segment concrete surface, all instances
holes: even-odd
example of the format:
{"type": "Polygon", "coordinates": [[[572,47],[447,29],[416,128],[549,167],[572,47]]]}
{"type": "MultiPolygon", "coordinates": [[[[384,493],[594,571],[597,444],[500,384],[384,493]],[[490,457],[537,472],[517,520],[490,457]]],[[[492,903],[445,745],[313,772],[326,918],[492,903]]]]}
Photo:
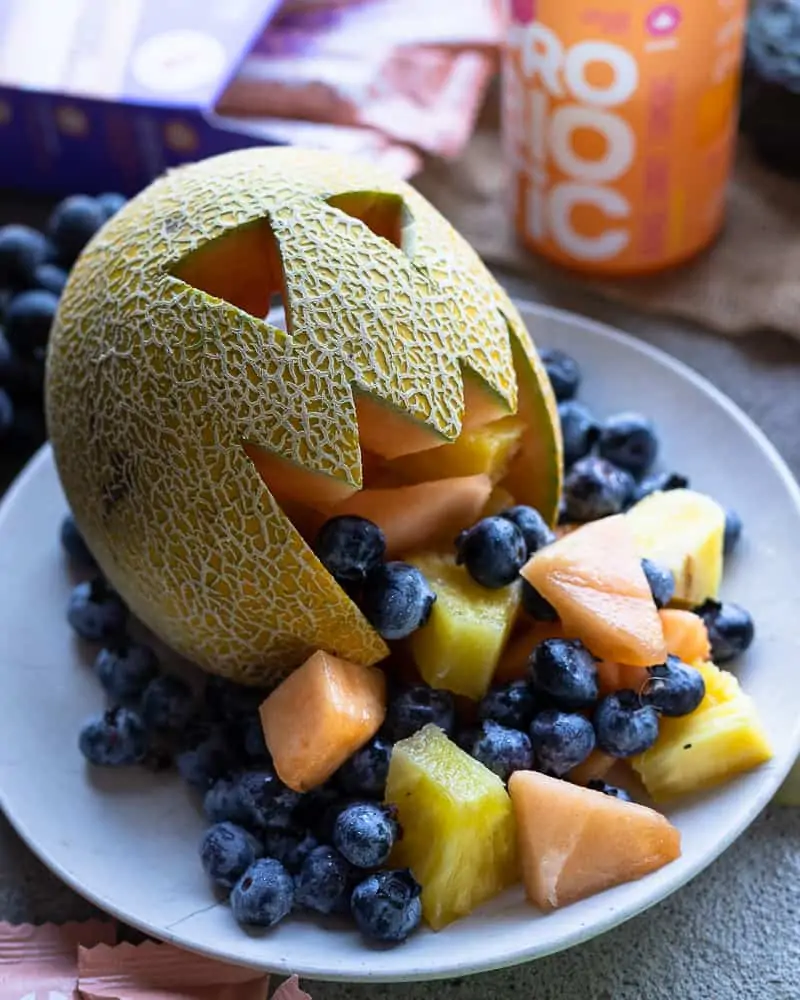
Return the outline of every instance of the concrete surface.
{"type": "MultiPolygon", "coordinates": [[[[314,1000],[365,1000],[371,993],[392,1000],[425,1000],[437,994],[453,1000],[486,1000],[511,996],[534,1000],[800,1000],[800,810],[768,809],[742,838],[707,871],[664,903],[589,944],[515,969],[442,983],[367,987],[319,983],[310,986],[314,1000]]],[[[512,294],[546,301],[614,324],[676,355],[715,382],[755,419],[780,449],[797,476],[800,471],[800,344],[766,334],[741,341],[726,340],[685,326],[637,316],[579,293],[557,300],[519,279],[508,279],[512,294]]],[[[15,921],[59,921],[91,915],[92,908],[55,879],[21,843],[5,820],[0,818],[0,919],[15,921]]],[[[42,218],[43,208],[15,203],[0,203],[0,222],[42,218]]]]}

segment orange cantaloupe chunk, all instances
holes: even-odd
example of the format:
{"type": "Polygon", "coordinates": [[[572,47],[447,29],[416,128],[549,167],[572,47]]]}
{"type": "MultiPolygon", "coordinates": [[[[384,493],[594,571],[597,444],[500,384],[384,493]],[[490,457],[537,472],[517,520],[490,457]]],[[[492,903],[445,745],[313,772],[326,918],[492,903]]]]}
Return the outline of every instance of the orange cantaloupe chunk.
{"type": "Polygon", "coordinates": [[[522,574],[555,608],[567,634],[583,641],[596,657],[634,666],[649,666],[665,662],[667,653],[661,621],[635,548],[633,535],[624,515],[616,515],[585,525],[536,553],[521,570],[522,574]]]}
{"type": "Polygon", "coordinates": [[[617,764],[617,759],[595,748],[587,759],[568,772],[567,779],[576,784],[585,786],[591,781],[605,779],[611,769],[617,764]]]}
{"type": "Polygon", "coordinates": [[[692,664],[698,661],[706,661],[711,659],[711,647],[706,624],[700,616],[688,610],[670,608],[659,611],[668,653],[677,657],[686,663],[692,664]]]}
{"type": "Polygon", "coordinates": [[[530,901],[541,910],[549,911],[572,903],[614,886],[641,878],[681,856],[680,833],[664,816],[652,809],[532,771],[517,771],[509,779],[509,790],[517,823],[518,842],[525,888],[530,901]]]}
{"type": "Polygon", "coordinates": [[[598,683],[601,696],[620,690],[630,689],[638,692],[646,681],[648,677],[646,669],[642,667],[626,665],[607,660],[601,660],[597,662],[598,683]]]}
{"type": "Polygon", "coordinates": [[[479,519],[492,490],[492,483],[486,474],[466,477],[434,481],[395,488],[363,490],[327,510],[328,516],[357,515],[371,520],[382,528],[387,540],[387,554],[390,558],[416,550],[427,550],[439,543],[451,545],[459,532],[479,519]]]}
{"type": "Polygon", "coordinates": [[[348,482],[325,475],[314,470],[305,469],[257,446],[250,443],[244,443],[245,451],[272,495],[281,506],[288,506],[295,501],[317,510],[322,505],[330,505],[340,502],[356,492],[358,487],[348,482]]]}
{"type": "Polygon", "coordinates": [[[386,685],[384,673],[378,668],[361,666],[338,658],[323,651],[317,651],[278,686],[260,706],[260,716],[266,742],[277,774],[288,787],[299,792],[305,792],[325,782],[353,753],[373,736],[383,723],[386,712],[386,685]]]}
{"type": "Polygon", "coordinates": [[[502,653],[493,677],[493,683],[505,683],[515,680],[526,679],[528,672],[528,660],[534,648],[541,642],[549,638],[566,638],[560,622],[546,623],[537,622],[518,634],[512,636],[506,645],[502,653]]]}

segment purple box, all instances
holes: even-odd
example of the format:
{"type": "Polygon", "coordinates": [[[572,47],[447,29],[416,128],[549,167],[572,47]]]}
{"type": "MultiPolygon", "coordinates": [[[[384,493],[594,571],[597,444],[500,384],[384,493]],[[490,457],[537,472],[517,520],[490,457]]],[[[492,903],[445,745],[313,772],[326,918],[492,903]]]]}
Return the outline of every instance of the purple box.
{"type": "Polygon", "coordinates": [[[264,125],[215,115],[216,101],[280,4],[280,0],[0,0],[0,186],[60,195],[77,190],[94,193],[113,189],[132,195],[170,166],[247,146],[284,143],[277,129],[273,135],[264,125]]]}

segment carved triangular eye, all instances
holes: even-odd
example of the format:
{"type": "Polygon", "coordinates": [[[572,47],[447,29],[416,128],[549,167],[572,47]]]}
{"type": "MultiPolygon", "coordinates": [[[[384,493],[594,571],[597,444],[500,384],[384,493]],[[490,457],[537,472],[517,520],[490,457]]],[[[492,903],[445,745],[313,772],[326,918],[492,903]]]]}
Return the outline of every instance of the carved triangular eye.
{"type": "Polygon", "coordinates": [[[327,198],[328,205],[361,222],[377,236],[386,240],[409,256],[413,258],[414,240],[414,218],[401,196],[393,193],[364,191],[354,191],[341,193],[327,198]]]}
{"type": "Polygon", "coordinates": [[[174,276],[195,288],[228,303],[253,316],[264,319],[273,305],[284,303],[284,278],[277,242],[267,219],[261,219],[232,230],[206,244],[178,262],[173,269],[174,276]]]}

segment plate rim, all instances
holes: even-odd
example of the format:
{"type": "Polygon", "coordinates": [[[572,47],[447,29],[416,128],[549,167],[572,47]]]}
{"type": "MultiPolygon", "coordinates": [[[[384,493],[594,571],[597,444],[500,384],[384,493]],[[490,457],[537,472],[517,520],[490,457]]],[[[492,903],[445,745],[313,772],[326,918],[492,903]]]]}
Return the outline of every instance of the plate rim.
{"type": "MultiPolygon", "coordinates": [[[[770,801],[793,765],[794,759],[766,768],[757,794],[751,796],[739,822],[731,826],[714,846],[682,871],[680,878],[668,882],[641,901],[637,898],[612,909],[589,925],[576,924],[574,932],[565,934],[558,942],[543,947],[534,943],[528,948],[497,955],[496,959],[447,960],[435,969],[413,966],[402,973],[361,972],[356,974],[340,972],[325,973],[313,968],[293,967],[278,955],[267,963],[244,966],[279,975],[296,974],[311,981],[353,983],[404,983],[434,981],[506,969],[570,949],[605,933],[648,910],[687,884],[721,856],[747,829],[770,801]]],[[[535,344],[535,315],[559,322],[578,323],[586,332],[615,342],[669,368],[709,397],[756,443],[780,477],[800,517],[800,486],[783,457],[761,428],[727,395],[689,365],[658,347],[605,323],[571,311],[515,297],[514,304],[522,314],[525,325],[535,344]]],[[[0,806],[10,825],[32,853],[58,878],[77,894],[122,923],[138,929],[159,941],[169,942],[189,952],[208,956],[225,962],[243,965],[224,949],[187,943],[181,936],[143,919],[134,919],[113,902],[88,889],[45,850],[40,849],[33,837],[7,808],[4,791],[0,786],[0,806]]],[[[9,510],[41,465],[53,459],[51,446],[47,441],[34,454],[9,486],[0,502],[0,533],[9,510]]],[[[789,744],[800,754],[800,715],[790,735],[789,744]]]]}

